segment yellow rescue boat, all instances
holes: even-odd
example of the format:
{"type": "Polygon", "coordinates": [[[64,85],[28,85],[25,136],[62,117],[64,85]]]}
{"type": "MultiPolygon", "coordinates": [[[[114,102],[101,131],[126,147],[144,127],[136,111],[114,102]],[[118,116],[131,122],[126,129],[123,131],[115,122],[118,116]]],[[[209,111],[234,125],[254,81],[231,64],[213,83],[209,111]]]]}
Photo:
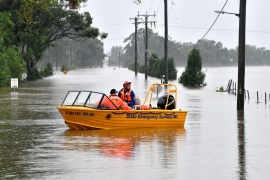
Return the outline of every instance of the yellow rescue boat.
{"type": "Polygon", "coordinates": [[[177,105],[177,87],[172,84],[167,84],[154,83],[150,87],[142,105],[136,105],[134,110],[122,110],[118,108],[111,101],[115,108],[108,109],[101,104],[102,100],[109,97],[102,93],[91,91],[69,91],[67,94],[65,99],[62,104],[57,107],[64,119],[67,126],[71,129],[113,129],[136,128],[159,127],[183,127],[186,119],[187,112],[186,110],[176,109],[177,105]],[[167,93],[157,99],[156,107],[152,106],[153,100],[153,93],[163,87],[167,93]]]}

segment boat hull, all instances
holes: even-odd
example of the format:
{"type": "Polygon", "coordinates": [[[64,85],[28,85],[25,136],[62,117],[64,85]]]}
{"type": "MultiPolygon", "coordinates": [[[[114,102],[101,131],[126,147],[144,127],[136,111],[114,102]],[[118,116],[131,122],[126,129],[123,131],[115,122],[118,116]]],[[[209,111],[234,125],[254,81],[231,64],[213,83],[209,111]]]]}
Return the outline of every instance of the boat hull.
{"type": "Polygon", "coordinates": [[[103,110],[86,107],[68,106],[61,105],[57,107],[64,119],[67,126],[71,129],[115,129],[136,128],[159,127],[183,127],[186,119],[187,111],[183,110],[164,110],[160,109],[138,110],[103,110]]]}

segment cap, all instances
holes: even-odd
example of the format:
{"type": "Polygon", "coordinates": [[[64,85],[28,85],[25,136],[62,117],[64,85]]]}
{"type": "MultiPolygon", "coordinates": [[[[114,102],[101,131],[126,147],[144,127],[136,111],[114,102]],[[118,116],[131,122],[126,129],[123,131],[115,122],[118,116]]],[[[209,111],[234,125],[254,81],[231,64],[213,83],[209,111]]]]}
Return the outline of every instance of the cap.
{"type": "Polygon", "coordinates": [[[110,94],[115,94],[119,92],[115,89],[111,89],[110,94]]]}
{"type": "Polygon", "coordinates": [[[125,81],[123,85],[123,86],[131,84],[131,82],[125,81]]]}

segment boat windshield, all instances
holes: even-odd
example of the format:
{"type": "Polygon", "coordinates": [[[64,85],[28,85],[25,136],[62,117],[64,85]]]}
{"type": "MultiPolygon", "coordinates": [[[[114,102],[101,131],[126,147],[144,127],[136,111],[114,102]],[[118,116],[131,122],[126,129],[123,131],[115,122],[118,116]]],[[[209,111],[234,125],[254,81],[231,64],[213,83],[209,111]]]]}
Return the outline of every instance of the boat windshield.
{"type": "Polygon", "coordinates": [[[110,100],[109,99],[105,94],[97,92],[89,91],[69,91],[66,96],[65,100],[63,101],[62,105],[69,106],[84,106],[99,109],[118,109],[114,103],[110,100]],[[106,105],[105,107],[105,103],[106,101],[106,105]]]}

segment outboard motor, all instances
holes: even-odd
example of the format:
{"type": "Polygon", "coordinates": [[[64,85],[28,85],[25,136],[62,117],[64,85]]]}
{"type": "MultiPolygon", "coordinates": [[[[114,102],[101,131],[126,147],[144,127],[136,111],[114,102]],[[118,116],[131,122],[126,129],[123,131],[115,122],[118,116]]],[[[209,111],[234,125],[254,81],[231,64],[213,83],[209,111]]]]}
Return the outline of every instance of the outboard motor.
{"type": "MultiPolygon", "coordinates": [[[[167,96],[169,95],[165,95],[161,96],[158,100],[157,105],[158,109],[165,109],[166,102],[167,100],[167,96]]],[[[175,109],[175,100],[173,96],[171,94],[169,97],[167,109],[170,110],[175,109]]]]}

